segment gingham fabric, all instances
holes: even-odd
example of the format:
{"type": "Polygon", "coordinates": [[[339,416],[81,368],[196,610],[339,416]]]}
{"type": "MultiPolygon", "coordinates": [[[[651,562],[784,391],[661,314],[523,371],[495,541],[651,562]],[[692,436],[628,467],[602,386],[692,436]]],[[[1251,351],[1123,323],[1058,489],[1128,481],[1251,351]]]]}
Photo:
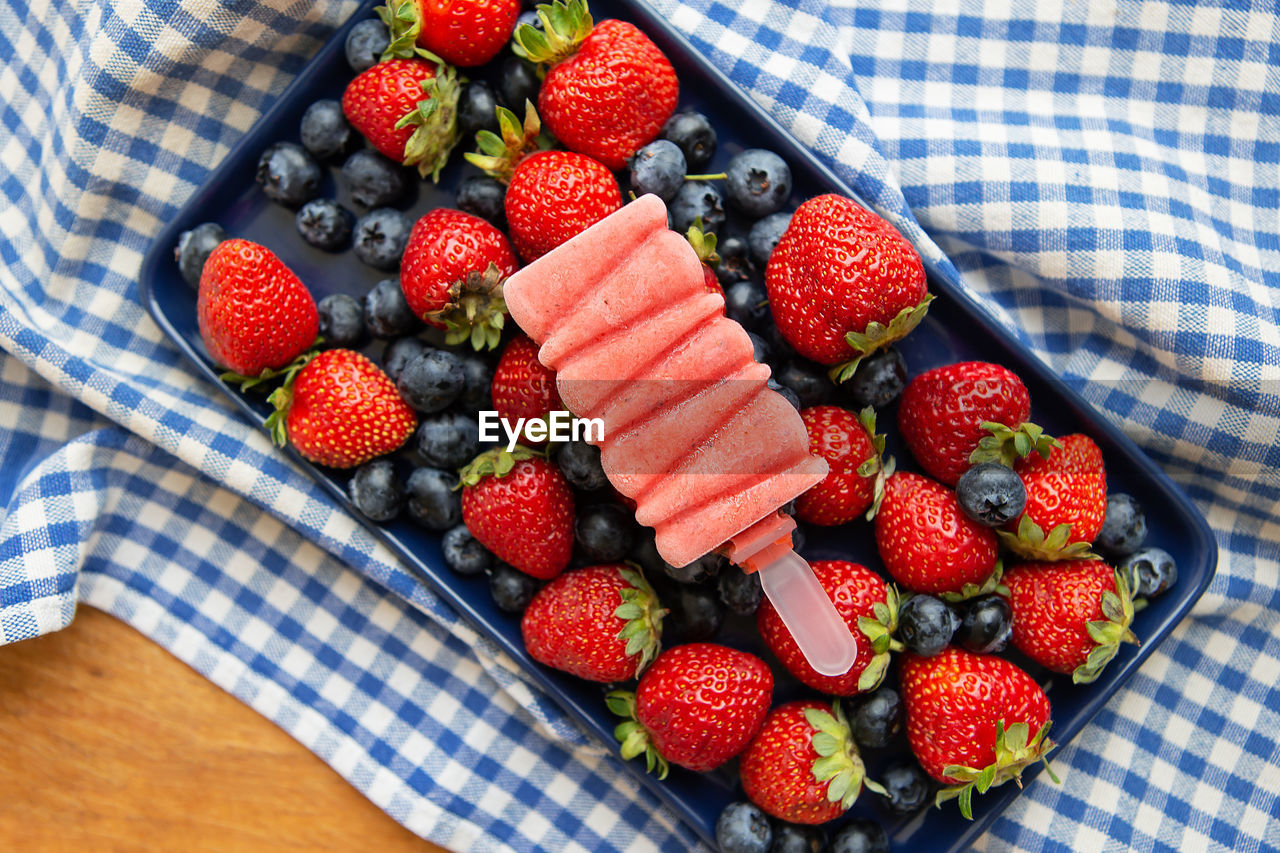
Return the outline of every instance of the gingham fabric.
{"type": "MultiPolygon", "coordinates": [[[[0,318],[0,640],[11,642],[66,626],[81,601],[121,617],[288,731],[410,830],[454,850],[677,850],[697,847],[696,837],[465,624],[190,370],[139,305],[138,267],[155,234],[356,4],[331,0],[151,0],[34,4],[0,4],[0,318]]],[[[1003,323],[1157,460],[1206,513],[1222,547],[1216,580],[1190,617],[1054,763],[1064,784],[1034,783],[979,842],[982,849],[1280,850],[1280,616],[1278,403],[1280,263],[1280,24],[1271,10],[1167,2],[968,4],[957,14],[847,3],[653,0],[655,6],[796,135],[979,297],[1003,323]]]]}

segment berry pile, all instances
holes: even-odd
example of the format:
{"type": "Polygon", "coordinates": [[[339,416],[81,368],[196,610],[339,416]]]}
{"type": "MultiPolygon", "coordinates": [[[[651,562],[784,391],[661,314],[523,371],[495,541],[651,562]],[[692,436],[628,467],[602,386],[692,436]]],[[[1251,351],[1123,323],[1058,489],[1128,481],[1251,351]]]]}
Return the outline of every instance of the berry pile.
{"type": "Polygon", "coordinates": [[[519,0],[473,0],[448,19],[420,0],[390,0],[378,17],[352,27],[345,48],[353,77],[343,92],[309,105],[295,134],[263,150],[254,177],[265,197],[292,215],[299,246],[357,257],[369,281],[319,300],[272,250],[208,222],[184,233],[174,251],[178,270],[197,291],[198,326],[208,356],[243,393],[266,396],[271,435],[345,484],[352,506],[374,524],[412,523],[439,534],[444,565],[516,621],[531,659],[601,687],[601,705],[616,715],[621,754],[665,778],[672,764],[699,773],[736,763],[743,799],[726,807],[715,827],[723,851],[888,849],[887,834],[877,822],[845,815],[859,797],[872,798],[887,822],[955,797],[968,817],[972,796],[1013,778],[1053,748],[1041,670],[1091,683],[1133,635],[1134,611],[1177,581],[1173,557],[1146,542],[1147,522],[1137,500],[1109,489],[1101,451],[1086,434],[1050,436],[1031,420],[1031,397],[1021,378],[1002,365],[972,361],[911,373],[896,343],[919,327],[932,301],[920,257],[895,227],[850,199],[830,194],[796,200],[791,167],[777,152],[756,148],[722,151],[711,120],[681,103],[677,74],[657,46],[629,22],[593,20],[583,0],[563,0],[522,15],[519,0]],[[553,374],[505,311],[504,278],[646,192],[667,201],[670,227],[686,237],[703,262],[705,280],[772,370],[771,387],[794,404],[830,474],[791,505],[799,551],[809,530],[832,527],[869,542],[878,561],[812,560],[815,574],[860,644],[851,670],[831,678],[811,669],[753,576],[713,552],[685,566],[668,565],[603,472],[598,449],[581,441],[549,442],[530,430],[512,450],[480,440],[480,410],[539,425],[562,406],[553,374]],[[420,180],[456,186],[452,203],[414,218],[407,213],[420,180]]]}

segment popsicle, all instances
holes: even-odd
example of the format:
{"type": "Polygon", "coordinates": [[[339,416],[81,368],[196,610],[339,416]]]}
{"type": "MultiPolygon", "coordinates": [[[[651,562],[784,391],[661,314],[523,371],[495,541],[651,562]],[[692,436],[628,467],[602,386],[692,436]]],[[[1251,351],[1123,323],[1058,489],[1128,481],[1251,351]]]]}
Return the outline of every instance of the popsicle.
{"type": "Polygon", "coordinates": [[[557,388],[566,407],[578,418],[599,418],[605,428],[598,444],[605,473],[616,490],[636,501],[636,520],[655,529],[655,547],[667,562],[680,567],[716,549],[749,571],[759,570],[762,586],[813,668],[825,675],[846,673],[856,659],[856,641],[807,565],[790,547],[794,521],[777,510],[821,480],[828,470],[825,461],[809,453],[807,433],[797,411],[780,395],[768,388],[769,368],[755,361],[751,342],[742,326],[724,316],[722,296],[707,292],[698,256],[683,237],[668,228],[665,204],[648,194],[628,204],[509,277],[503,294],[513,319],[540,347],[539,360],[557,373],[557,388]]]}

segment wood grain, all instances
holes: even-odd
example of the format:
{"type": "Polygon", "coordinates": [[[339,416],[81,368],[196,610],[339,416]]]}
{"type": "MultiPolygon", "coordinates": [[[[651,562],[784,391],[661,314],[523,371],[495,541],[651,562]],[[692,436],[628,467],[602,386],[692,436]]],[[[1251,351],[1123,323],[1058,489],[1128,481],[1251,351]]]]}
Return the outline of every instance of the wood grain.
{"type": "Polygon", "coordinates": [[[1,846],[28,851],[311,851],[316,850],[445,853],[397,824],[286,733],[120,621],[83,605],[68,630],[0,648],[0,835],[1,846]]]}

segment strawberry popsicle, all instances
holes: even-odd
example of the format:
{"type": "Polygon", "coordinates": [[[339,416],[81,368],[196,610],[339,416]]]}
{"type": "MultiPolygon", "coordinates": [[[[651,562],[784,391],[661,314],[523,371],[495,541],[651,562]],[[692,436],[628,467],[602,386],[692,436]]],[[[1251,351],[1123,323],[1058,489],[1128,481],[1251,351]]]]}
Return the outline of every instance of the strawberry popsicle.
{"type": "Polygon", "coordinates": [[[599,418],[605,427],[599,445],[604,472],[617,490],[635,501],[637,521],[654,528],[656,548],[667,562],[680,567],[716,549],[748,570],[759,569],[762,585],[815,670],[834,675],[846,673],[856,654],[855,640],[803,559],[790,550],[793,521],[776,510],[824,478],[827,463],[809,453],[807,433],[797,411],[780,395],[768,388],[769,368],[754,361],[751,341],[740,325],[724,316],[722,298],[705,288],[700,260],[684,238],[668,228],[664,202],[647,194],[607,217],[506,279],[503,294],[512,317],[540,347],[539,360],[557,373],[557,387],[565,406],[579,418],[599,418]]]}

